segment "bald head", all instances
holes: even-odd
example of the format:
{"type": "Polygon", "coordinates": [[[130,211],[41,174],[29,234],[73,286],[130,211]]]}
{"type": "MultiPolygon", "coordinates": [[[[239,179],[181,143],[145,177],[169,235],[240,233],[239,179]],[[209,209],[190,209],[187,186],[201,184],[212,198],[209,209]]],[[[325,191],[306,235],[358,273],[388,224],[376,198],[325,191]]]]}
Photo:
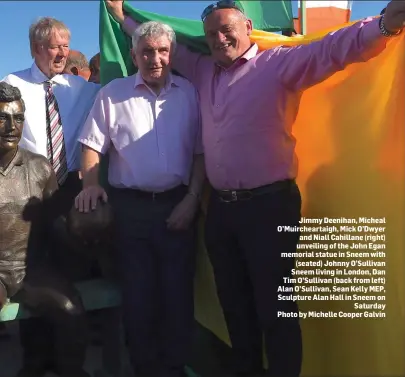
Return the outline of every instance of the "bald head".
{"type": "Polygon", "coordinates": [[[89,79],[90,82],[100,83],[100,53],[98,53],[92,57],[90,61],[90,69],[91,75],[89,79]]]}
{"type": "Polygon", "coordinates": [[[70,74],[83,77],[84,79],[88,80],[90,75],[89,63],[88,63],[87,59],[84,54],[79,51],[75,50],[70,50],[67,60],[65,68],[63,73],[70,74]]]}

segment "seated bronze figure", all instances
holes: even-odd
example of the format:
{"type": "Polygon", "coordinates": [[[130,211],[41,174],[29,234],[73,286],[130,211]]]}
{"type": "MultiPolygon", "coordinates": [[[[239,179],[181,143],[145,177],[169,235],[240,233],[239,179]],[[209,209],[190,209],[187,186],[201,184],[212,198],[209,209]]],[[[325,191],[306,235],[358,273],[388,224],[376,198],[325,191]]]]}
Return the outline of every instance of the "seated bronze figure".
{"type": "Polygon", "coordinates": [[[41,377],[50,369],[62,377],[85,377],[90,376],[82,368],[84,362],[86,347],[86,330],[85,311],[80,297],[74,286],[51,266],[48,261],[49,253],[53,253],[49,246],[49,230],[54,219],[52,213],[52,198],[58,188],[56,178],[50,164],[46,158],[18,147],[23,128],[25,107],[24,102],[18,89],[6,83],[0,83],[0,309],[5,303],[7,298],[23,304],[40,316],[50,325],[53,335],[53,345],[45,347],[41,339],[44,334],[40,334],[36,337],[30,337],[29,342],[22,340],[23,352],[23,367],[19,373],[18,377],[41,377]],[[49,366],[50,353],[52,361],[49,366]]]}

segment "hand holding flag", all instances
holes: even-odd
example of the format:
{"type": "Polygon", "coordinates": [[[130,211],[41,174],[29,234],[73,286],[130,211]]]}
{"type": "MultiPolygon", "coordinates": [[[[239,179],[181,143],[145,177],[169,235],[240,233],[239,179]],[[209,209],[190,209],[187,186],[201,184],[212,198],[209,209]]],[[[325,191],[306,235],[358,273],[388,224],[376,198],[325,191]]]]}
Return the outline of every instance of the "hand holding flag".
{"type": "Polygon", "coordinates": [[[106,6],[110,13],[117,22],[122,23],[124,20],[123,4],[123,0],[105,0],[106,6]]]}
{"type": "Polygon", "coordinates": [[[386,10],[384,16],[384,24],[387,30],[393,34],[397,34],[397,33],[401,32],[405,25],[405,1],[399,0],[391,0],[389,4],[387,5],[386,10]]]}

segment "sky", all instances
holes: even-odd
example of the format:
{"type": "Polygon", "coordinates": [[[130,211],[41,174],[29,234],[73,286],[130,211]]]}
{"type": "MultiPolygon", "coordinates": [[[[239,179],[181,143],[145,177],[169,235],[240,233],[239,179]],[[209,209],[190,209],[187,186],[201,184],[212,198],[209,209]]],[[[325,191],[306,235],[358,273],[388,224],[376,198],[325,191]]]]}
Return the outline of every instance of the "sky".
{"type": "MultiPolygon", "coordinates": [[[[0,33],[3,46],[0,56],[0,79],[10,73],[30,67],[32,63],[29,47],[28,34],[29,26],[39,18],[45,16],[53,17],[62,21],[68,26],[72,33],[71,48],[83,52],[89,59],[99,51],[98,42],[99,0],[87,1],[78,0],[74,1],[38,1],[34,0],[28,1],[17,0],[13,1],[0,0],[0,33]]],[[[200,12],[213,1],[155,1],[129,1],[136,8],[166,15],[199,20],[200,12]]],[[[352,12],[352,21],[369,16],[378,15],[388,1],[367,1],[361,0],[354,2],[352,12]]],[[[297,2],[293,1],[294,17],[297,12],[297,2]]]]}

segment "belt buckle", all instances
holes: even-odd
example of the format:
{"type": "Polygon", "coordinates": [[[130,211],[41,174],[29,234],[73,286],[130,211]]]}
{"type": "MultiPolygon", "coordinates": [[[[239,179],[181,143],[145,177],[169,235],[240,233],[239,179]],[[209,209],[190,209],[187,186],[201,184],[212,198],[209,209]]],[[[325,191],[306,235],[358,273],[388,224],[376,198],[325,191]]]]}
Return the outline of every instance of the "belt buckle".
{"type": "Polygon", "coordinates": [[[155,201],[156,199],[156,193],[154,192],[152,192],[152,201],[155,201]]]}
{"type": "Polygon", "coordinates": [[[231,199],[227,199],[220,197],[220,200],[223,202],[227,203],[236,202],[238,199],[236,191],[227,191],[231,193],[231,199]]]}

